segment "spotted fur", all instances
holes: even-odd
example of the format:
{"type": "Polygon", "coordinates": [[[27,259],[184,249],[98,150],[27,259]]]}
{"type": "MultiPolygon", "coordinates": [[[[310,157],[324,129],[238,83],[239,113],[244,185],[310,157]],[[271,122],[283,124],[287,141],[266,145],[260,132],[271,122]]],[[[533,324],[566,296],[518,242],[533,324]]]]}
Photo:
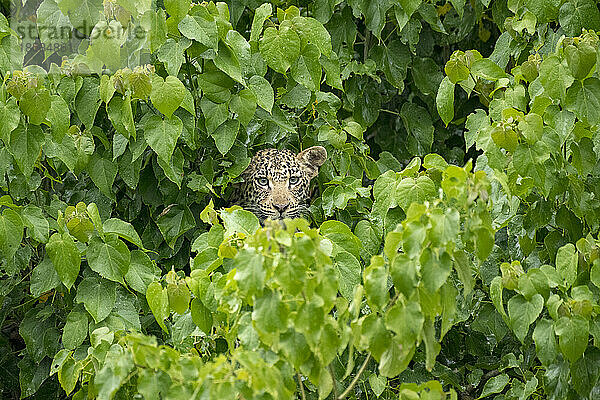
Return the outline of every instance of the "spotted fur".
{"type": "Polygon", "coordinates": [[[267,219],[297,218],[306,215],[308,208],[310,181],[317,176],[319,167],[326,161],[327,155],[325,148],[318,146],[314,146],[296,154],[289,150],[267,149],[258,152],[252,159],[249,166],[243,174],[244,182],[240,185],[237,195],[236,203],[255,214],[262,222],[267,219]]]}

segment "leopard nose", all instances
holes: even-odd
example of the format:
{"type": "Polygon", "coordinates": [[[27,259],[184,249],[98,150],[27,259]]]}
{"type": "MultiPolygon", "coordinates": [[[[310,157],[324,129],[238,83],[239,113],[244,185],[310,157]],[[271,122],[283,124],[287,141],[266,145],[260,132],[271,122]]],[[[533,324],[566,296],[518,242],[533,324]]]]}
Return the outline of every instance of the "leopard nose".
{"type": "Polygon", "coordinates": [[[282,213],[288,208],[289,204],[290,203],[273,203],[273,207],[281,213],[282,213]]]}

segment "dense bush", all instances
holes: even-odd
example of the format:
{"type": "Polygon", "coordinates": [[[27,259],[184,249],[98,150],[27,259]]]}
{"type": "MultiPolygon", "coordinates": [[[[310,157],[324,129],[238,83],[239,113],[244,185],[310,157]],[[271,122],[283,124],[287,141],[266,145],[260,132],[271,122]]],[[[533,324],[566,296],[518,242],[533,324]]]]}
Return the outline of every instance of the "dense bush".
{"type": "Polygon", "coordinates": [[[190,0],[138,1],[116,0],[0,0],[0,172],[0,398],[290,399],[342,398],[459,399],[592,399],[600,397],[600,132],[600,77],[597,71],[600,13],[593,0],[452,0],[448,2],[405,0],[228,1],[192,4],[190,0]],[[260,224],[254,215],[229,203],[230,194],[256,151],[270,146],[300,150],[316,144],[325,146],[330,156],[320,172],[309,219],[260,224]]]}

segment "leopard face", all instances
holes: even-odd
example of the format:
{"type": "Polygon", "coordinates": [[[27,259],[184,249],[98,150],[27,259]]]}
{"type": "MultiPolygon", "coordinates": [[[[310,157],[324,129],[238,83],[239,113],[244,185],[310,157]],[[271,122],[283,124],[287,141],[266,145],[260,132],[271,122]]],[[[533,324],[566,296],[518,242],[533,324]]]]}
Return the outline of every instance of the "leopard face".
{"type": "Polygon", "coordinates": [[[252,159],[246,171],[242,174],[244,181],[240,186],[237,195],[237,204],[254,213],[262,223],[266,219],[298,218],[307,214],[310,194],[310,180],[317,176],[319,167],[326,161],[328,155],[324,147],[314,146],[296,154],[289,150],[267,149],[258,152],[252,159]]]}

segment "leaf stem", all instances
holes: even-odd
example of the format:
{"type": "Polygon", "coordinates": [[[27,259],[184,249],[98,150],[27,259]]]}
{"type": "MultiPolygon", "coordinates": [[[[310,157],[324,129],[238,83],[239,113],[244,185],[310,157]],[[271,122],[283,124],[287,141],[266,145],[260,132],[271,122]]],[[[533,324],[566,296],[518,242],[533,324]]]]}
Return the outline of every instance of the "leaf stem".
{"type": "Polygon", "coordinates": [[[332,366],[332,364],[329,364],[328,368],[332,379],[332,386],[334,394],[334,398],[337,399],[338,397],[338,393],[337,389],[335,375],[332,366]]]}
{"type": "Polygon", "coordinates": [[[358,382],[367,365],[371,358],[371,354],[369,354],[361,366],[357,374],[352,381],[345,391],[338,397],[337,396],[337,400],[342,400],[347,396],[348,396],[354,387],[358,382]]]}

